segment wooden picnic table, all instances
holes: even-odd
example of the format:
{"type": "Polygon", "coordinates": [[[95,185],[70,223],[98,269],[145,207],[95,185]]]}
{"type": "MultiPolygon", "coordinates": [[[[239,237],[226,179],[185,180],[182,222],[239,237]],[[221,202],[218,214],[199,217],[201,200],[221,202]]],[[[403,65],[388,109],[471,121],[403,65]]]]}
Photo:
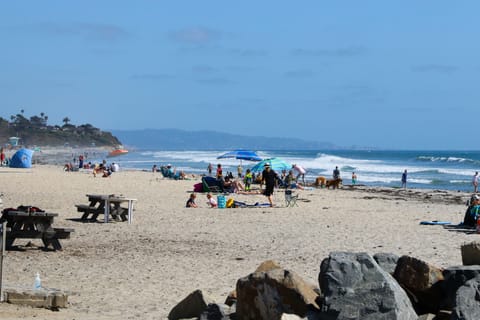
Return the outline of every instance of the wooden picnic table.
{"type": "Polygon", "coordinates": [[[58,213],[34,212],[10,210],[6,211],[4,210],[2,214],[1,221],[6,221],[8,230],[6,236],[6,247],[11,249],[16,239],[36,239],[40,238],[47,249],[51,244],[54,250],[62,250],[60,239],[66,239],[70,237],[70,233],[74,231],[73,229],[59,228],[54,228],[53,225],[54,217],[58,217],[58,213]]]}
{"type": "Polygon", "coordinates": [[[129,225],[133,220],[133,202],[137,200],[132,198],[127,198],[123,196],[115,195],[91,194],[86,194],[90,203],[87,205],[76,205],[78,211],[83,213],[81,220],[91,220],[96,221],[99,214],[104,214],[104,222],[108,224],[110,215],[115,221],[128,221],[129,225]],[[127,203],[127,207],[120,206],[123,203],[127,203]],[[92,217],[89,219],[89,214],[92,217]]]}

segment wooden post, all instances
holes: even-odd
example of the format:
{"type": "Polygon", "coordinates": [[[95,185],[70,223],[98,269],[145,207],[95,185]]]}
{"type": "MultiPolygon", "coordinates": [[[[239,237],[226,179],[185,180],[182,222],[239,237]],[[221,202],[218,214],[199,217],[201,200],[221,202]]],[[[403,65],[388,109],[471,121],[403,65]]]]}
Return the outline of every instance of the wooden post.
{"type": "Polygon", "coordinates": [[[7,233],[6,226],[6,221],[4,221],[0,226],[0,302],[3,302],[4,299],[3,294],[3,259],[5,251],[6,233],[7,233]]]}

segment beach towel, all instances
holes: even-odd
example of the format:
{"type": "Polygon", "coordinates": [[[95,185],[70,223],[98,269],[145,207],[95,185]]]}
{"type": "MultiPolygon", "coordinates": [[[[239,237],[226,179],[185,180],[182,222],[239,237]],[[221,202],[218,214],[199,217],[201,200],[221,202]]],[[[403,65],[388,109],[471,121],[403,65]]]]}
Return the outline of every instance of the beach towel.
{"type": "Polygon", "coordinates": [[[452,223],[448,221],[443,221],[433,220],[431,221],[421,221],[420,224],[423,225],[449,225],[452,223]]]}
{"type": "Polygon", "coordinates": [[[236,201],[234,201],[234,207],[237,208],[255,207],[270,207],[270,204],[268,203],[258,203],[258,202],[254,204],[248,204],[244,202],[236,201]]]}

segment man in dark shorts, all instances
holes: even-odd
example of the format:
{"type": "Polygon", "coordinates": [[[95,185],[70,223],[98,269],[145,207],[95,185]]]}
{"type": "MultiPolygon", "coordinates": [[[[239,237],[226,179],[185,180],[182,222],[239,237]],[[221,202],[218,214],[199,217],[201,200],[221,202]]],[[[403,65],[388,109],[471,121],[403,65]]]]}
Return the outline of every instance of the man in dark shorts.
{"type": "Polygon", "coordinates": [[[271,207],[273,207],[273,195],[276,178],[277,175],[274,170],[271,169],[269,163],[264,164],[264,169],[262,173],[262,183],[265,183],[265,189],[263,194],[267,197],[271,207]]]}

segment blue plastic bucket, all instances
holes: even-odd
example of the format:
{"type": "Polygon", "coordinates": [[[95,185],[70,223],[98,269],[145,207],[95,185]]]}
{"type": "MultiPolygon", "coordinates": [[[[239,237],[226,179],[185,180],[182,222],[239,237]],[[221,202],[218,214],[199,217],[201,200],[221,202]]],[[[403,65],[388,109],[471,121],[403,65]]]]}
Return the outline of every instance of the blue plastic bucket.
{"type": "Polygon", "coordinates": [[[221,195],[219,195],[218,194],[217,199],[218,208],[226,208],[226,200],[225,196],[221,195]]]}

